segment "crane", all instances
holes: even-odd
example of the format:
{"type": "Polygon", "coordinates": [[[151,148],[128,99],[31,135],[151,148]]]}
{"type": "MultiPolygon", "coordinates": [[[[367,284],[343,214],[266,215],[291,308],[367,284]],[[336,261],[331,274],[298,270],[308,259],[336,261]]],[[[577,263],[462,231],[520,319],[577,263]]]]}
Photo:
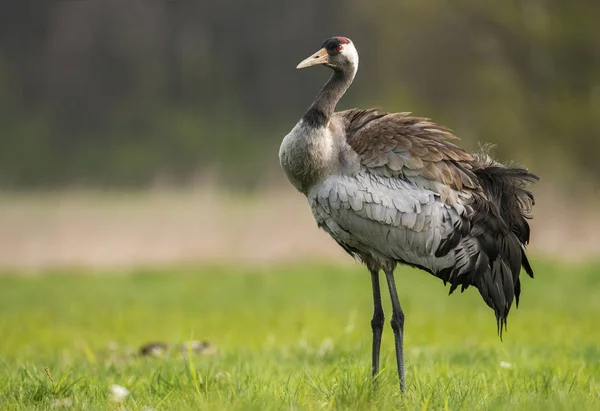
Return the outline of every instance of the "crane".
{"type": "Polygon", "coordinates": [[[493,159],[486,150],[471,155],[450,141],[458,139],[450,130],[424,118],[412,116],[408,113],[382,113],[374,109],[353,109],[335,112],[336,105],[353,81],[358,68],[359,58],[353,42],[345,37],[330,37],[323,42],[321,49],[298,64],[298,69],[320,65],[330,68],[334,72],[300,120],[283,140],[279,152],[280,163],[292,185],[306,197],[318,226],[328,233],[346,252],[366,266],[371,276],[374,307],[371,323],[373,337],[372,352],[372,376],[378,376],[380,351],[384,320],[379,279],[380,270],[385,274],[392,304],[391,327],[394,333],[397,367],[401,392],[406,388],[403,343],[405,318],[396,289],[394,270],[399,263],[427,271],[450,285],[450,295],[460,286],[462,292],[471,285],[478,289],[484,301],[494,310],[498,332],[501,338],[514,299],[518,305],[521,288],[519,276],[522,267],[531,278],[534,274],[525,252],[531,234],[528,219],[532,218],[533,196],[527,187],[539,178],[524,168],[505,165],[493,159]]]}

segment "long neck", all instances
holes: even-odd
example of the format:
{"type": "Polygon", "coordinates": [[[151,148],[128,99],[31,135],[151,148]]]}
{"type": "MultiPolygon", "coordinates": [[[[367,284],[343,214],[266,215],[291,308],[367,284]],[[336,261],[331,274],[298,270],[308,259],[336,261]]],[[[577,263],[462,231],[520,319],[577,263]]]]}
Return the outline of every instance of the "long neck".
{"type": "Polygon", "coordinates": [[[311,105],[302,118],[309,126],[317,128],[325,126],[329,121],[334,112],[336,105],[352,82],[354,77],[346,71],[342,71],[334,70],[333,74],[321,90],[311,105]]]}

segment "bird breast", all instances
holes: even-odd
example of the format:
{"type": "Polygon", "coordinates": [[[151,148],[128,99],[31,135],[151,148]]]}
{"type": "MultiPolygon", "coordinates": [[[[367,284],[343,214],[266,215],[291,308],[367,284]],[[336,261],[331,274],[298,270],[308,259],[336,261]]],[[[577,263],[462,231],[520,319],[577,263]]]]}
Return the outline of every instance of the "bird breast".
{"type": "Polygon", "coordinates": [[[339,166],[339,157],[335,153],[339,151],[330,127],[315,128],[305,125],[301,119],[284,139],[280,148],[279,156],[281,165],[291,183],[301,192],[306,194],[310,188],[322,181],[339,166]]]}

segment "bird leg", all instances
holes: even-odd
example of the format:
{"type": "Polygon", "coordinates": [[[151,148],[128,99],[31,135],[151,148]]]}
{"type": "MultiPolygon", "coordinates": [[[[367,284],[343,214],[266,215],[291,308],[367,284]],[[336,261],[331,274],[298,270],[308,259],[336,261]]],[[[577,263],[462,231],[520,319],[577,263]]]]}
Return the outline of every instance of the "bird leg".
{"type": "Polygon", "coordinates": [[[392,312],[391,326],[393,330],[395,339],[396,355],[397,365],[400,384],[400,389],[403,393],[406,388],[404,362],[403,345],[404,314],[401,308],[397,292],[394,278],[393,269],[389,270],[384,270],[386,277],[391,298],[393,313],[392,312]]]}
{"type": "Polygon", "coordinates": [[[379,269],[370,269],[373,293],[374,309],[373,317],[371,321],[371,326],[373,333],[372,358],[372,376],[376,377],[379,371],[379,365],[380,351],[384,321],[384,313],[381,301],[381,296],[379,280],[379,269]]]}

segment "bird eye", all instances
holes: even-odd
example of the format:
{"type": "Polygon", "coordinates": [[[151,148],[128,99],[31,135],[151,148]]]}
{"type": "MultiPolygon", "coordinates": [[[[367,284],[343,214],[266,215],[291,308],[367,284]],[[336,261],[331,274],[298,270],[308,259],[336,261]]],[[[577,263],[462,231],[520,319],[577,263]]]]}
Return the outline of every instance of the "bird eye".
{"type": "Polygon", "coordinates": [[[338,45],[336,48],[337,51],[341,51],[343,48],[343,46],[342,45],[338,45]]]}

